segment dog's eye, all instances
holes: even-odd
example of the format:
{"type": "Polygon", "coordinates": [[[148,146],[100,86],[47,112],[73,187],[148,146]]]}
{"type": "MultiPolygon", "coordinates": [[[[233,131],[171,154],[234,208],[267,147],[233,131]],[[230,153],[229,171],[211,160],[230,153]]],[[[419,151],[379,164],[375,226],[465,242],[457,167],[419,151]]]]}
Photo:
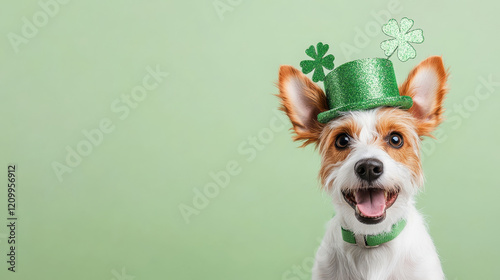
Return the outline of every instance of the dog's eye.
{"type": "Polygon", "coordinates": [[[394,132],[389,135],[389,143],[392,147],[396,148],[400,148],[402,147],[404,142],[403,139],[403,137],[398,133],[394,132]]]}
{"type": "Polygon", "coordinates": [[[341,149],[342,149],[346,148],[349,144],[351,139],[346,133],[342,133],[337,136],[335,143],[336,148],[341,149]]]}

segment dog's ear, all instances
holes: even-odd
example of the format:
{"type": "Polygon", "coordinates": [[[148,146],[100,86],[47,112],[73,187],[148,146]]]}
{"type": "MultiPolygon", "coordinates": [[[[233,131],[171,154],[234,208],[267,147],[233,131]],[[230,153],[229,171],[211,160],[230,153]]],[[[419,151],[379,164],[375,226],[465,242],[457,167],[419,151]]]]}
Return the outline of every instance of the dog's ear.
{"type": "Polygon", "coordinates": [[[412,70],[403,84],[399,88],[400,94],[412,97],[413,101],[413,106],[408,110],[418,121],[417,127],[419,136],[431,136],[431,132],[442,122],[444,110],[443,105],[444,98],[447,92],[447,81],[448,75],[443,64],[442,58],[438,56],[432,56],[423,61],[412,70]]]}
{"type": "Polygon", "coordinates": [[[296,141],[305,141],[302,147],[312,143],[317,143],[324,125],[317,120],[317,115],[321,112],[328,110],[326,98],[323,90],[298,70],[291,66],[280,66],[278,86],[280,93],[278,96],[281,100],[282,105],[280,109],[285,112],[291,121],[296,135],[293,139],[296,141]]]}

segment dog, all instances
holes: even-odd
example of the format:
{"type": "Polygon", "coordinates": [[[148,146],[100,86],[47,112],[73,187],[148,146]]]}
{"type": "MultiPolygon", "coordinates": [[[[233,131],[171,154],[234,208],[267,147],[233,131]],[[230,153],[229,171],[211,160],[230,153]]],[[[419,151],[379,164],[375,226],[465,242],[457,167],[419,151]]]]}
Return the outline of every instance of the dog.
{"type": "Polygon", "coordinates": [[[424,180],[421,162],[420,149],[422,137],[430,135],[443,120],[443,102],[448,90],[447,82],[448,73],[440,56],[432,56],[419,63],[409,74],[405,82],[399,86],[400,96],[411,96],[414,105],[406,111],[397,107],[378,107],[373,109],[342,112],[338,117],[326,123],[320,123],[317,119],[317,114],[329,110],[324,91],[298,70],[291,66],[280,66],[278,83],[281,108],[291,120],[294,141],[303,141],[302,147],[315,144],[321,156],[321,165],[319,176],[324,191],[331,195],[336,214],[328,223],[326,233],[317,252],[311,278],[317,280],[329,279],[354,280],[366,279],[373,280],[445,279],[441,263],[422,216],[415,207],[415,196],[423,186],[424,180]],[[369,238],[377,240],[369,244],[369,238]]]}

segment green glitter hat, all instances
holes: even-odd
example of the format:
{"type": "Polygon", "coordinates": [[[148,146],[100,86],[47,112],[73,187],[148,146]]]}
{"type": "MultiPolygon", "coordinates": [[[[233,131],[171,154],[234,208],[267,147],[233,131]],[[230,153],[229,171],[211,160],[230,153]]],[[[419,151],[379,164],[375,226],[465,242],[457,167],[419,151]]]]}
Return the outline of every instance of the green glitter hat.
{"type": "Polygon", "coordinates": [[[405,17],[398,23],[394,18],[382,27],[382,31],[393,38],[382,42],[381,47],[387,58],[370,58],[355,60],[344,64],[335,69],[325,76],[323,68],[330,70],[334,69],[334,55],[324,56],[329,48],[328,44],[318,43],[315,50],[313,44],[306,50],[306,54],[315,60],[305,60],[300,62],[304,75],[314,71],[312,78],[314,82],[323,81],[328,105],[330,110],[320,113],[317,117],[319,122],[325,123],[339,116],[341,112],[371,109],[382,106],[397,107],[408,110],[414,104],[410,96],[400,96],[392,62],[388,59],[398,50],[397,58],[403,62],[416,57],[416,51],[409,43],[422,43],[424,39],[422,29],[410,30],[414,21],[405,17]]]}
{"type": "Polygon", "coordinates": [[[340,115],[340,112],[371,109],[381,106],[399,107],[403,109],[410,109],[413,103],[411,97],[407,96],[400,96],[392,62],[384,58],[369,58],[352,61],[344,64],[329,73],[324,80],[325,91],[328,104],[330,110],[318,114],[318,121],[322,123],[326,123],[340,115]]]}

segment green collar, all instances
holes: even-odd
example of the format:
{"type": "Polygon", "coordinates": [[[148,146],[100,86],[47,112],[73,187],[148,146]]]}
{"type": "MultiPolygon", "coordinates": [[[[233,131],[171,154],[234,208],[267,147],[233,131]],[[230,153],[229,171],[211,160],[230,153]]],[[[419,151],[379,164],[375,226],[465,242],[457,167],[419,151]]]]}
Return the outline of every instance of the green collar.
{"type": "Polygon", "coordinates": [[[390,232],[384,232],[380,234],[374,235],[360,235],[358,239],[362,237],[361,242],[357,241],[356,235],[352,231],[345,229],[341,226],[343,240],[349,243],[358,245],[367,248],[372,248],[377,247],[382,244],[390,241],[396,238],[406,226],[406,220],[403,219],[398,222],[392,225],[392,228],[390,232]]]}

